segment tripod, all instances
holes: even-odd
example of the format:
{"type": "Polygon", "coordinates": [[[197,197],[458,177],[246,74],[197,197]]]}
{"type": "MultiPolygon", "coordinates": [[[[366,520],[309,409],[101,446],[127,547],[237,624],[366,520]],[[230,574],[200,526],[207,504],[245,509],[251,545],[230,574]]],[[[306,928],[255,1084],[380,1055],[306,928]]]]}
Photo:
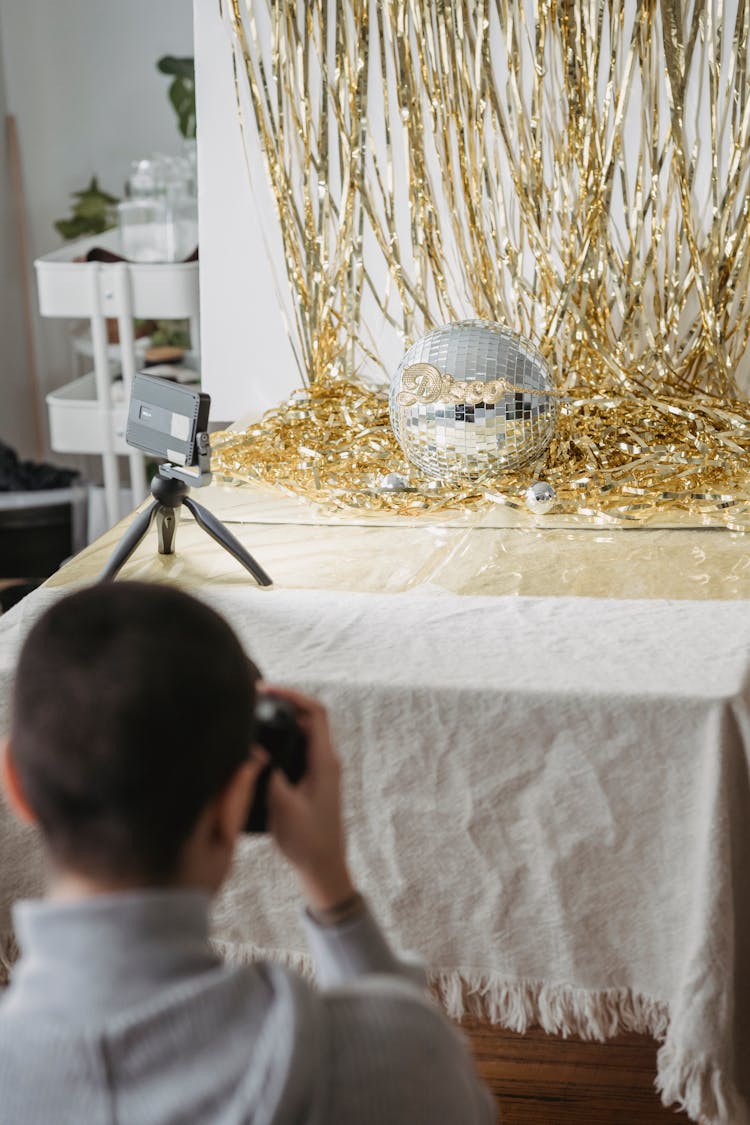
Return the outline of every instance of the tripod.
{"type": "Polygon", "coordinates": [[[181,471],[168,464],[161,466],[158,473],[152,480],[151,489],[154,501],[148,508],[137,516],[113,553],[99,577],[100,582],[112,580],[133,553],[150,528],[152,521],[156,519],[159,554],[173,554],[180,505],[187,507],[203,530],[247,569],[260,586],[271,586],[273,581],[242,545],[212,513],[189,497],[189,484],[176,475],[181,471]]]}

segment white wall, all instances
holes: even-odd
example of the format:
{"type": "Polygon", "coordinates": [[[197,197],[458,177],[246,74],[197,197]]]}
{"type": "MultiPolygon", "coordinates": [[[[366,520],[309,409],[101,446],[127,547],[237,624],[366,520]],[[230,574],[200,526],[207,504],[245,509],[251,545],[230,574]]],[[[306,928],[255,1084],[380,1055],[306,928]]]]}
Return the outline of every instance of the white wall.
{"type": "MultiPolygon", "coordinates": [[[[194,0],[197,92],[201,279],[201,318],[202,384],[212,397],[212,418],[233,421],[246,415],[255,416],[275,405],[300,382],[281,310],[288,300],[279,228],[262,161],[257,135],[253,129],[247,131],[248,161],[244,151],[233,72],[231,41],[226,22],[221,19],[219,3],[194,0]]],[[[247,122],[252,119],[252,110],[245,104],[247,122]]]]}
{"type": "MultiPolygon", "coordinates": [[[[212,418],[226,421],[254,417],[277,404],[304,382],[289,338],[292,308],[277,214],[268,182],[246,83],[241,74],[238,86],[245,131],[243,138],[234,76],[231,32],[217,2],[194,0],[198,130],[202,384],[212,397],[212,418]]],[[[377,342],[394,370],[403,352],[402,342],[388,331],[377,342]]],[[[262,28],[265,5],[259,3],[254,10],[262,28]]]]}
{"type": "MultiPolygon", "coordinates": [[[[51,223],[69,213],[69,193],[84,186],[95,172],[102,186],[121,196],[130,161],[154,150],[179,152],[181,140],[167,94],[168,79],[156,71],[155,62],[163,54],[192,55],[192,0],[0,0],[0,39],[5,72],[7,111],[18,116],[32,255],[37,256],[62,244],[51,223]]],[[[39,322],[39,367],[45,391],[70,379],[66,332],[60,322],[39,322]]],[[[6,408],[4,389],[0,415],[6,408]]]]}

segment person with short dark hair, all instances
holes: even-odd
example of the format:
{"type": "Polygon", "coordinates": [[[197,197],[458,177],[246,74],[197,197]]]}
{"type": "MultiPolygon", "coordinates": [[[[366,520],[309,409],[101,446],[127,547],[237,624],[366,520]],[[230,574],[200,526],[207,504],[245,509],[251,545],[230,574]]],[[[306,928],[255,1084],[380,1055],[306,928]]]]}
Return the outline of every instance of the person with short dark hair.
{"type": "Polygon", "coordinates": [[[340,771],[322,704],[288,688],[261,686],[291,703],[307,742],[306,771],[296,786],[275,769],[268,788],[269,833],[298,875],[306,905],[304,922],[321,990],[279,965],[226,966],[209,946],[209,903],[225,880],[267,755],[253,743],[257,674],[227,622],[198,600],[169,587],[117,582],[81,590],[55,603],[31,629],[20,655],[14,689],[11,736],[3,757],[5,789],[16,812],[39,826],[50,858],[50,883],[45,900],[16,904],[14,919],[22,955],[0,1005],[0,1119],[3,1125],[171,1125],[251,1125],[484,1125],[496,1119],[491,1097],[478,1080],[464,1041],[426,996],[422,971],[396,958],[350,877],[340,807],[340,771]]]}

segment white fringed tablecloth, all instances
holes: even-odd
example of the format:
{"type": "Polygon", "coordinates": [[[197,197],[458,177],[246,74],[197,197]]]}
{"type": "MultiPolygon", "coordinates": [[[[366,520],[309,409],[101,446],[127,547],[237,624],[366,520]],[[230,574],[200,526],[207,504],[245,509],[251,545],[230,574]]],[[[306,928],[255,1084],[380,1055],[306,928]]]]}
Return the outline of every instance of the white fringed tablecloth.
{"type": "MultiPolygon", "coordinates": [[[[270,589],[212,583],[194,591],[227,616],[268,679],[292,684],[326,701],[344,768],[352,869],[396,944],[422,954],[450,1012],[476,1011],[517,1031],[538,1024],[550,1031],[605,1038],[627,1029],[663,1038],[657,1077],[665,1103],[680,1103],[693,1119],[716,1125],[747,1124],[750,1082],[750,788],[749,777],[750,605],[748,601],[459,596],[435,590],[387,595],[334,590],[270,589]]],[[[216,907],[216,941],[231,958],[269,955],[306,967],[294,880],[266,840],[246,840],[240,848],[232,879],[216,907]]],[[[13,899],[38,892],[43,874],[34,835],[13,825],[5,808],[0,809],[0,927],[10,950],[9,908],[13,899]]],[[[31,621],[64,587],[41,589],[0,622],[0,733],[6,725],[8,692],[18,643],[31,621]]]]}

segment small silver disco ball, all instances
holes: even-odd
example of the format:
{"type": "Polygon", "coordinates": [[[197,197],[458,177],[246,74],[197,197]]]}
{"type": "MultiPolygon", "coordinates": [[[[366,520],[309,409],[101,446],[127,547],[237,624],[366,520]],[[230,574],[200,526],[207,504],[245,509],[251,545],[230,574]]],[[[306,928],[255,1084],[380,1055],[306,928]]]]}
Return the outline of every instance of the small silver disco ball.
{"type": "Polygon", "coordinates": [[[527,488],[525,495],[526,507],[534,514],[543,515],[548,513],[554,506],[556,502],[556,493],[554,488],[550,483],[542,481],[537,481],[527,488]]]}
{"type": "Polygon", "coordinates": [[[474,480],[485,474],[498,475],[539,457],[552,439],[557,415],[557,401],[549,392],[554,388],[546,362],[535,346],[503,325],[478,319],[444,325],[427,333],[408,349],[391,383],[389,406],[392,428],[408,460],[429,475],[447,481],[474,480]]]}

